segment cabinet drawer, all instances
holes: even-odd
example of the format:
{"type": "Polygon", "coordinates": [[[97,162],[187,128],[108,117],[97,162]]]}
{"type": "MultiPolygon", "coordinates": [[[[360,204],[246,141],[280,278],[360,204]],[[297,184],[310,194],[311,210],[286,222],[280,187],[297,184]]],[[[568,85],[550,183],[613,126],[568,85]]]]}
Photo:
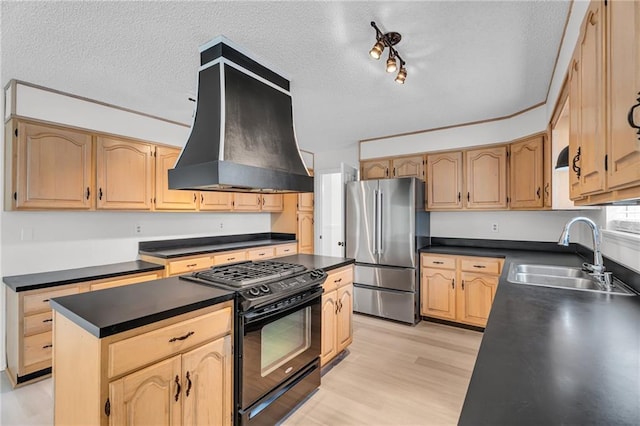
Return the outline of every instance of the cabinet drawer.
{"type": "Polygon", "coordinates": [[[248,250],[247,253],[248,257],[247,255],[248,260],[259,260],[273,258],[274,256],[274,251],[273,247],[267,247],[269,248],[256,249],[248,250]]]}
{"type": "Polygon", "coordinates": [[[202,257],[198,258],[193,258],[185,260],[178,260],[170,262],[168,266],[169,275],[175,275],[187,273],[199,270],[206,269],[213,266],[213,260],[209,257],[202,257]]]}
{"type": "Polygon", "coordinates": [[[30,365],[45,361],[50,360],[52,356],[52,331],[47,332],[29,336],[24,338],[23,357],[23,365],[26,367],[30,365]]]}
{"type": "Polygon", "coordinates": [[[24,315],[29,315],[50,310],[49,300],[53,298],[79,293],[79,288],[75,286],[73,287],[68,287],[61,289],[25,295],[23,301],[23,311],[24,315]]]}
{"type": "Polygon", "coordinates": [[[52,312],[50,309],[49,311],[38,314],[27,316],[24,319],[24,335],[28,336],[49,331],[52,329],[52,312]]]}
{"type": "Polygon", "coordinates": [[[353,283],[353,266],[348,267],[329,272],[328,276],[323,285],[325,292],[331,291],[342,286],[353,283]]]}
{"type": "Polygon", "coordinates": [[[492,274],[500,274],[503,261],[502,259],[490,258],[461,258],[461,270],[464,271],[492,274]]]}
{"type": "Polygon", "coordinates": [[[455,257],[451,257],[442,255],[426,255],[422,254],[422,267],[426,267],[446,269],[455,269],[455,257]]]}
{"type": "Polygon", "coordinates": [[[247,260],[247,255],[245,251],[239,251],[237,252],[229,252],[217,255],[213,257],[213,264],[216,265],[239,262],[242,261],[247,260]]]}
{"type": "Polygon", "coordinates": [[[295,243],[291,244],[279,245],[275,247],[275,255],[278,256],[285,256],[290,255],[297,254],[297,245],[298,244],[295,243]]]}
{"type": "Polygon", "coordinates": [[[231,329],[232,310],[229,306],[220,310],[158,329],[110,344],[108,351],[109,355],[108,362],[108,376],[111,378],[180,352],[191,347],[228,333],[231,329]]]}
{"type": "Polygon", "coordinates": [[[151,280],[159,279],[158,273],[152,273],[141,275],[130,276],[117,279],[111,279],[98,281],[91,283],[90,290],[92,291],[115,287],[143,282],[151,280]]]}

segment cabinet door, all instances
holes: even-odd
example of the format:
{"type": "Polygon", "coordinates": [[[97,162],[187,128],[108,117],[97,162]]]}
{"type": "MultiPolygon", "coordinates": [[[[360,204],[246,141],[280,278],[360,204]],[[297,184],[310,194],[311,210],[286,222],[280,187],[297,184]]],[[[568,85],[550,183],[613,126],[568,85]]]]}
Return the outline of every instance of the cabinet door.
{"type": "Polygon", "coordinates": [[[337,355],[337,341],[336,337],[337,327],[337,310],[338,306],[337,299],[337,291],[335,290],[328,293],[323,294],[322,299],[322,321],[321,326],[322,330],[321,347],[321,365],[323,365],[337,355]]]}
{"type": "Polygon", "coordinates": [[[176,356],[126,376],[109,384],[109,396],[111,407],[111,412],[109,418],[109,424],[115,426],[158,425],[180,425],[182,421],[181,407],[183,395],[184,383],[181,378],[181,356],[176,356]]]}
{"type": "Polygon", "coordinates": [[[306,211],[313,212],[314,208],[314,193],[298,193],[297,210],[300,211],[306,211]]]}
{"type": "Polygon", "coordinates": [[[184,354],[182,358],[183,386],[183,425],[232,425],[232,374],[231,336],[228,335],[224,337],[202,346],[184,354]]]}
{"type": "Polygon", "coordinates": [[[507,186],[506,182],[507,178],[506,174],[507,150],[506,146],[501,147],[478,149],[465,152],[466,175],[466,207],[470,209],[503,209],[507,208],[507,186]]]}
{"type": "Polygon", "coordinates": [[[511,144],[510,159],[510,204],[512,208],[540,208],[544,206],[544,174],[543,137],[539,136],[534,138],[511,144]]]}
{"type": "Polygon", "coordinates": [[[390,177],[389,168],[389,160],[375,160],[371,161],[361,161],[361,180],[376,179],[384,179],[390,177]]]}
{"type": "Polygon", "coordinates": [[[98,137],[97,146],[97,209],[150,210],[152,205],[152,181],[153,177],[152,146],[148,144],[138,143],[102,137],[98,137]]]}
{"type": "Polygon", "coordinates": [[[579,152],[581,152],[580,141],[581,128],[580,123],[581,118],[580,109],[580,87],[579,82],[580,78],[579,71],[580,66],[579,51],[578,48],[576,54],[571,63],[568,76],[569,86],[569,180],[570,200],[576,200],[582,198],[582,194],[579,171],[580,163],[580,157],[579,152]]]}
{"type": "Polygon", "coordinates": [[[427,156],[427,209],[457,209],[462,207],[462,152],[449,152],[447,153],[435,154],[427,156]]]}
{"type": "Polygon", "coordinates": [[[640,185],[640,133],[630,125],[640,126],[640,90],[640,1],[610,1],[607,9],[609,38],[608,60],[609,102],[610,106],[609,129],[609,162],[607,182],[609,188],[615,188],[633,185],[640,185]],[[631,111],[635,104],[635,109],[631,111]]]}
{"type": "Polygon", "coordinates": [[[298,253],[314,254],[314,226],[313,213],[306,213],[302,212],[297,214],[297,225],[298,253]]]}
{"type": "Polygon", "coordinates": [[[233,208],[233,192],[200,191],[200,198],[199,211],[231,211],[233,208]]]}
{"type": "Polygon", "coordinates": [[[414,156],[410,157],[402,157],[391,159],[392,175],[394,177],[415,177],[424,180],[424,156],[414,156]]]}
{"type": "Polygon", "coordinates": [[[353,310],[353,284],[347,284],[337,289],[337,300],[338,306],[336,334],[337,344],[336,352],[339,353],[352,343],[353,339],[353,328],[352,324],[353,310]]]}
{"type": "Polygon", "coordinates": [[[261,195],[257,193],[233,193],[233,211],[260,211],[261,203],[261,195]]]}
{"type": "Polygon", "coordinates": [[[284,205],[284,199],[283,194],[262,194],[261,197],[261,210],[263,211],[278,212],[283,211],[284,205]]]}
{"type": "Polygon", "coordinates": [[[456,311],[455,270],[450,270],[430,269],[424,268],[422,274],[421,299],[421,315],[451,320],[456,320],[456,311]]]}
{"type": "Polygon", "coordinates": [[[58,129],[54,127],[24,123],[19,123],[18,127],[15,199],[16,208],[59,209],[89,209],[91,205],[91,167],[92,161],[91,136],[85,133],[58,129]]]}
{"type": "Polygon", "coordinates": [[[458,312],[458,320],[465,323],[482,327],[485,327],[494,298],[498,282],[498,277],[494,276],[468,273],[460,273],[461,280],[461,284],[459,288],[457,312],[458,312]]]}
{"type": "Polygon", "coordinates": [[[180,154],[180,148],[160,147],[155,147],[155,209],[160,210],[195,210],[197,205],[197,192],[184,190],[170,190],[168,187],[168,170],[173,168],[180,154]]]}
{"type": "Polygon", "coordinates": [[[543,137],[544,140],[543,145],[543,150],[544,190],[544,199],[543,206],[549,210],[552,206],[552,187],[551,189],[552,182],[553,168],[555,165],[552,158],[552,148],[550,134],[543,137]]]}
{"type": "Polygon", "coordinates": [[[603,191],[605,182],[605,157],[606,151],[604,122],[605,118],[604,103],[604,77],[603,37],[604,17],[601,2],[596,1],[591,3],[585,19],[583,30],[579,45],[581,60],[579,66],[580,103],[579,107],[581,132],[579,141],[580,151],[580,189],[582,194],[589,194],[603,191]]]}

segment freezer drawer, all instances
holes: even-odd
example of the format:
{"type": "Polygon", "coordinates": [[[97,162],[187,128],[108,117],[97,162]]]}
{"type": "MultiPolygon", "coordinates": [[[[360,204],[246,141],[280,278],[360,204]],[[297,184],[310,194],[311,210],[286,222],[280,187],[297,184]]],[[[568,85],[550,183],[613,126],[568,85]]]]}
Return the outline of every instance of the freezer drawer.
{"type": "Polygon", "coordinates": [[[354,286],[354,312],[358,312],[413,324],[415,324],[418,320],[416,309],[416,293],[391,291],[354,286]]]}
{"type": "Polygon", "coordinates": [[[359,284],[363,284],[367,286],[378,287],[404,291],[414,292],[416,288],[416,270],[412,268],[399,268],[369,265],[356,264],[354,272],[354,283],[359,284]]]}

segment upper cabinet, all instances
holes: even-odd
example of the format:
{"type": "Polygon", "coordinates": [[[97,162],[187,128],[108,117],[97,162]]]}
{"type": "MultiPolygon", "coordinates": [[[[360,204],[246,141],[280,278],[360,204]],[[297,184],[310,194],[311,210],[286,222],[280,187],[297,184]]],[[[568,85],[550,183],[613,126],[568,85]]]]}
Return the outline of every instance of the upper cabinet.
{"type": "Polygon", "coordinates": [[[283,194],[261,194],[261,211],[274,212],[278,212],[283,210],[284,204],[283,198],[283,194]]]}
{"type": "Polygon", "coordinates": [[[200,195],[199,211],[231,211],[233,206],[233,193],[231,192],[202,191],[201,190],[200,195]]]}
{"type": "Polygon", "coordinates": [[[13,121],[14,125],[7,123],[6,151],[7,171],[6,186],[7,208],[26,209],[90,209],[92,205],[92,137],[88,133],[64,129],[51,126],[13,121]]]}
{"type": "Polygon", "coordinates": [[[510,204],[512,208],[543,208],[548,192],[548,188],[546,188],[544,177],[544,136],[537,136],[510,144],[510,204]]]}
{"type": "Polygon", "coordinates": [[[507,200],[507,146],[501,146],[497,147],[487,148],[465,151],[466,177],[466,207],[470,209],[503,209],[508,207],[507,200]]]}
{"type": "Polygon", "coordinates": [[[640,197],[640,136],[637,132],[640,126],[640,45],[640,2],[610,1],[592,1],[585,17],[569,73],[570,101],[570,153],[571,197],[580,205],[605,203],[640,197]]]}
{"type": "Polygon", "coordinates": [[[196,191],[176,190],[170,190],[168,186],[168,170],[173,168],[181,152],[179,148],[164,147],[158,146],[155,150],[155,210],[195,210],[198,204],[198,194],[196,191]]]}
{"type": "Polygon", "coordinates": [[[463,179],[462,152],[457,151],[455,152],[450,152],[428,155],[427,160],[427,181],[426,185],[427,191],[426,197],[427,201],[427,209],[455,209],[462,208],[462,190],[463,179]]]}
{"type": "Polygon", "coordinates": [[[361,180],[407,177],[415,177],[421,179],[425,179],[425,171],[424,173],[425,160],[423,154],[417,155],[363,161],[360,162],[361,168],[361,180]]]}
{"type": "Polygon", "coordinates": [[[151,210],[153,196],[152,191],[153,176],[152,145],[99,136],[97,140],[96,173],[97,199],[97,209],[151,210]]]}
{"type": "Polygon", "coordinates": [[[306,211],[313,212],[314,208],[314,193],[299,193],[297,196],[297,211],[306,211]]]}

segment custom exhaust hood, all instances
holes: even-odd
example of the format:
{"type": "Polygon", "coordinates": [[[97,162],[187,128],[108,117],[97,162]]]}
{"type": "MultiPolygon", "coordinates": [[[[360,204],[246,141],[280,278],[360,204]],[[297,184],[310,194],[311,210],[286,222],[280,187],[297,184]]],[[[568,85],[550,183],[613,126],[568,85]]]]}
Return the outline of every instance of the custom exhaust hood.
{"type": "Polygon", "coordinates": [[[185,146],[174,168],[169,170],[168,180],[170,189],[208,190],[215,191],[298,192],[313,192],[313,182],[303,162],[295,136],[289,80],[260,63],[222,36],[200,47],[201,66],[199,70],[197,103],[191,131],[185,146]]]}

